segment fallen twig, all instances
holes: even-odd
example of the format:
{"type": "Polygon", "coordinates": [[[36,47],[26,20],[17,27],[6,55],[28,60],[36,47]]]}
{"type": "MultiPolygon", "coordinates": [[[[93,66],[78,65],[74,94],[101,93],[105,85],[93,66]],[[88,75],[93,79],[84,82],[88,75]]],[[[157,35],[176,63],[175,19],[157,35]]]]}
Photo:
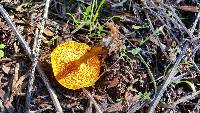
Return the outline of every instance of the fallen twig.
{"type": "MultiPolygon", "coordinates": [[[[0,5],[0,11],[3,16],[7,22],[8,23],[15,34],[18,40],[25,51],[30,58],[32,58],[31,55],[31,50],[28,46],[24,39],[15,26],[8,14],[1,4],[0,5]]],[[[53,103],[57,111],[57,112],[62,113],[63,111],[60,104],[54,91],[50,85],[48,80],[47,79],[45,74],[41,68],[41,67],[38,63],[36,67],[36,68],[44,82],[50,94],[51,98],[53,101],[53,103]]]]}
{"type": "Polygon", "coordinates": [[[197,26],[197,24],[200,18],[200,8],[197,15],[197,16],[194,22],[193,23],[193,27],[192,25],[190,32],[191,30],[191,34],[193,34],[194,31],[196,26],[197,26]]]}
{"type": "Polygon", "coordinates": [[[82,88],[83,91],[94,105],[96,109],[99,113],[104,113],[102,112],[100,107],[90,93],[84,88],[82,88]]]}
{"type": "MultiPolygon", "coordinates": [[[[26,99],[26,113],[29,113],[30,111],[31,96],[32,92],[31,92],[33,88],[33,84],[35,79],[35,74],[34,76],[35,70],[35,68],[37,64],[38,59],[37,61],[37,57],[38,55],[35,51],[36,47],[37,46],[33,47],[33,51],[31,61],[32,59],[32,64],[30,73],[29,74],[29,78],[28,87],[26,99]]],[[[34,45],[37,40],[37,36],[38,38],[37,34],[35,37],[36,37],[34,41],[34,45]]],[[[36,27],[36,35],[38,30],[36,27]]]]}
{"type": "Polygon", "coordinates": [[[171,6],[164,5],[167,7],[171,10],[172,14],[176,19],[184,30],[189,36],[189,37],[192,41],[193,38],[193,35],[186,27],[180,19],[176,13],[174,8],[171,6]]]}
{"type": "Polygon", "coordinates": [[[157,87],[155,79],[153,74],[150,69],[150,68],[146,62],[140,54],[138,54],[139,58],[141,61],[145,66],[146,67],[149,74],[149,76],[151,80],[152,84],[153,82],[154,88],[155,93],[157,93],[157,87]]]}
{"type": "Polygon", "coordinates": [[[14,24],[13,24],[11,19],[10,18],[7,12],[0,3],[0,11],[3,16],[12,29],[16,36],[19,37],[18,40],[21,44],[21,45],[25,50],[29,56],[31,55],[31,51],[26,42],[22,37],[22,36],[18,31],[14,24]]]}
{"type": "MultiPolygon", "coordinates": [[[[41,42],[43,35],[42,36],[45,24],[45,21],[48,17],[48,10],[51,0],[46,0],[46,2],[45,6],[43,19],[40,26],[39,35],[37,35],[35,36],[34,45],[35,45],[32,52],[33,52],[31,56],[32,56],[31,61],[32,59],[32,65],[30,74],[29,78],[29,82],[28,87],[26,99],[26,112],[29,113],[30,111],[31,96],[32,92],[31,94],[33,88],[33,84],[35,79],[35,74],[34,76],[36,65],[37,67],[39,53],[40,51],[41,42]]],[[[36,32],[38,31],[37,29],[36,32]]]]}
{"type": "Polygon", "coordinates": [[[198,66],[194,61],[195,60],[190,59],[190,61],[196,69],[199,74],[200,74],[200,68],[198,66]]]}
{"type": "Polygon", "coordinates": [[[190,100],[194,99],[194,98],[199,96],[200,98],[200,89],[199,91],[192,93],[191,93],[187,95],[182,97],[170,105],[173,109],[174,108],[179,104],[190,100]]]}
{"type": "Polygon", "coordinates": [[[194,57],[196,53],[200,48],[200,45],[199,45],[195,47],[193,51],[192,55],[189,59],[190,61],[196,69],[199,74],[200,74],[200,69],[198,65],[194,62],[194,57]]]}
{"type": "Polygon", "coordinates": [[[5,108],[1,99],[0,100],[0,107],[1,113],[5,113],[5,108]]]}
{"type": "Polygon", "coordinates": [[[138,110],[142,108],[146,105],[150,103],[150,101],[148,100],[144,100],[146,101],[139,101],[135,103],[132,105],[131,106],[128,111],[127,113],[134,113],[138,110]]]}
{"type": "Polygon", "coordinates": [[[113,9],[115,7],[123,6],[124,3],[128,1],[126,0],[122,0],[121,2],[117,3],[116,2],[113,6],[112,4],[113,9]]]}
{"type": "Polygon", "coordinates": [[[167,87],[173,78],[177,73],[177,70],[178,66],[183,58],[185,57],[185,53],[187,46],[188,48],[189,43],[190,42],[186,41],[183,46],[182,52],[177,59],[175,63],[170,71],[162,85],[158,91],[155,95],[155,97],[154,97],[152,102],[149,108],[148,113],[154,113],[155,109],[158,104],[160,100],[163,95],[164,91],[168,88],[167,87]]]}

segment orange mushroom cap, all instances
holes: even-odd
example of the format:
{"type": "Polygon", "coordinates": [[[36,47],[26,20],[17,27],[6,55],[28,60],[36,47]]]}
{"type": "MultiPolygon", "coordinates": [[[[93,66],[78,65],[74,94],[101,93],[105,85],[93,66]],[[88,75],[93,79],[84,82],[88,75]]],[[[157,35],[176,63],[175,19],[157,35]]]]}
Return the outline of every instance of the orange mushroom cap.
{"type": "Polygon", "coordinates": [[[54,74],[55,77],[58,82],[63,86],[69,89],[73,89],[73,90],[91,86],[97,81],[99,77],[100,67],[100,62],[97,56],[97,54],[93,54],[93,53],[97,53],[102,50],[98,48],[95,48],[93,49],[86,44],[73,41],[69,41],[59,45],[55,48],[51,54],[51,61],[54,74]]]}

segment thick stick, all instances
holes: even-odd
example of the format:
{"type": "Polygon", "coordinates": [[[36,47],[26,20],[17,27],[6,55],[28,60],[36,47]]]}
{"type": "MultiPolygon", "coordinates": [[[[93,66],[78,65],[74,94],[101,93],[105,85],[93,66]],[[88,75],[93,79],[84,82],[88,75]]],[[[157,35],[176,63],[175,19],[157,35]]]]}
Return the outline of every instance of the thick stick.
{"type": "Polygon", "coordinates": [[[37,65],[38,61],[39,52],[40,52],[41,43],[43,35],[42,36],[45,24],[45,20],[48,19],[48,10],[51,0],[46,0],[45,8],[44,11],[43,20],[41,21],[40,30],[38,31],[38,29],[36,29],[36,33],[34,42],[34,46],[32,52],[32,59],[31,57],[32,63],[31,70],[29,74],[29,78],[28,87],[26,98],[26,113],[29,113],[30,111],[31,98],[32,94],[33,86],[35,78],[35,69],[37,65]],[[38,36],[38,32],[39,32],[39,34],[38,36]]]}
{"type": "MultiPolygon", "coordinates": [[[[24,50],[30,58],[32,58],[31,55],[31,50],[22,36],[19,32],[9,16],[7,12],[0,3],[0,11],[3,16],[7,22],[8,23],[15,34],[17,38],[24,50]]],[[[62,113],[63,113],[63,111],[60,104],[54,91],[49,83],[45,74],[41,68],[41,67],[38,63],[36,67],[36,68],[38,72],[39,72],[41,77],[47,88],[50,94],[51,98],[53,101],[53,103],[57,111],[57,112],[62,113]]]]}

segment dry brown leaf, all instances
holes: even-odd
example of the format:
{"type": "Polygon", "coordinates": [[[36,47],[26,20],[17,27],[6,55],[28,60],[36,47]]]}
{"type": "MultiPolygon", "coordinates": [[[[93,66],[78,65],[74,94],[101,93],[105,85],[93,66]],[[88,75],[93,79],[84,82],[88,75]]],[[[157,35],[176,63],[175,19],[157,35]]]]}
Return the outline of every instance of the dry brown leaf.
{"type": "Polygon", "coordinates": [[[9,113],[14,113],[14,108],[11,101],[6,101],[8,102],[5,102],[4,106],[5,106],[8,112],[9,113]]]}
{"type": "Polygon", "coordinates": [[[120,76],[115,77],[113,80],[107,82],[108,84],[107,88],[111,88],[117,86],[119,84],[120,80],[120,76]]]}
{"type": "Polygon", "coordinates": [[[112,31],[109,32],[109,36],[113,38],[113,42],[110,46],[109,53],[107,54],[111,55],[111,52],[115,52],[116,53],[122,45],[122,43],[119,30],[119,26],[115,24],[113,23],[115,22],[110,22],[106,23],[107,27],[112,31]]]}
{"type": "Polygon", "coordinates": [[[177,9],[179,9],[183,11],[190,12],[198,12],[199,8],[197,6],[183,5],[182,6],[178,6],[177,9]]]}
{"type": "Polygon", "coordinates": [[[113,104],[109,107],[108,107],[106,111],[107,113],[112,112],[116,112],[121,111],[123,107],[122,102],[118,102],[118,103],[113,104]]]}
{"type": "Polygon", "coordinates": [[[51,37],[54,36],[54,33],[50,30],[47,28],[45,28],[43,32],[44,34],[51,37]]]}
{"type": "Polygon", "coordinates": [[[8,74],[10,71],[10,67],[3,65],[2,64],[2,69],[4,73],[8,74]]]}
{"type": "Polygon", "coordinates": [[[124,98],[126,103],[126,104],[128,108],[133,104],[139,101],[140,100],[140,96],[138,95],[133,95],[132,92],[137,92],[137,90],[132,87],[134,86],[130,85],[127,89],[127,92],[126,90],[124,98]]]}
{"type": "Polygon", "coordinates": [[[175,48],[171,48],[167,51],[169,51],[169,55],[170,61],[175,62],[175,61],[177,57],[178,52],[179,54],[180,48],[179,50],[178,46],[175,48]]]}
{"type": "Polygon", "coordinates": [[[133,96],[133,94],[132,93],[128,91],[128,92],[125,93],[125,96],[126,104],[128,108],[133,104],[134,104],[140,100],[140,96],[138,95],[133,96]]]}
{"type": "Polygon", "coordinates": [[[12,89],[14,89],[16,85],[16,83],[19,77],[18,70],[19,72],[19,63],[16,63],[15,68],[14,74],[13,77],[14,75],[13,80],[12,89]]]}
{"type": "Polygon", "coordinates": [[[5,94],[5,91],[1,89],[0,90],[0,98],[3,99],[5,94]]]}
{"type": "Polygon", "coordinates": [[[100,95],[102,96],[98,95],[93,95],[93,96],[97,101],[101,101],[105,99],[106,98],[105,95],[100,95]]]}
{"type": "Polygon", "coordinates": [[[13,60],[10,58],[1,58],[0,61],[0,63],[11,62],[13,60]]]}
{"type": "Polygon", "coordinates": [[[21,93],[23,81],[27,78],[27,74],[26,76],[21,76],[16,83],[15,90],[15,94],[17,94],[21,93]]]}

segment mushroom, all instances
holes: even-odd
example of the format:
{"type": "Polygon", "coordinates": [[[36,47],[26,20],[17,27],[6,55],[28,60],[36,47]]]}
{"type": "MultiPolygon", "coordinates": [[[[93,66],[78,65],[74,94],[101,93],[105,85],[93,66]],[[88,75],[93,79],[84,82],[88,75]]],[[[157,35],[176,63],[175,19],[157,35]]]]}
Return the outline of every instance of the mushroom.
{"type": "Polygon", "coordinates": [[[98,46],[90,47],[87,44],[75,42],[76,41],[69,41],[59,45],[55,48],[51,54],[51,61],[54,74],[55,77],[58,82],[63,86],[69,89],[74,89],[72,90],[80,89],[80,88],[92,86],[98,79],[99,78],[100,66],[100,61],[97,55],[102,51],[102,48],[98,46]]]}

